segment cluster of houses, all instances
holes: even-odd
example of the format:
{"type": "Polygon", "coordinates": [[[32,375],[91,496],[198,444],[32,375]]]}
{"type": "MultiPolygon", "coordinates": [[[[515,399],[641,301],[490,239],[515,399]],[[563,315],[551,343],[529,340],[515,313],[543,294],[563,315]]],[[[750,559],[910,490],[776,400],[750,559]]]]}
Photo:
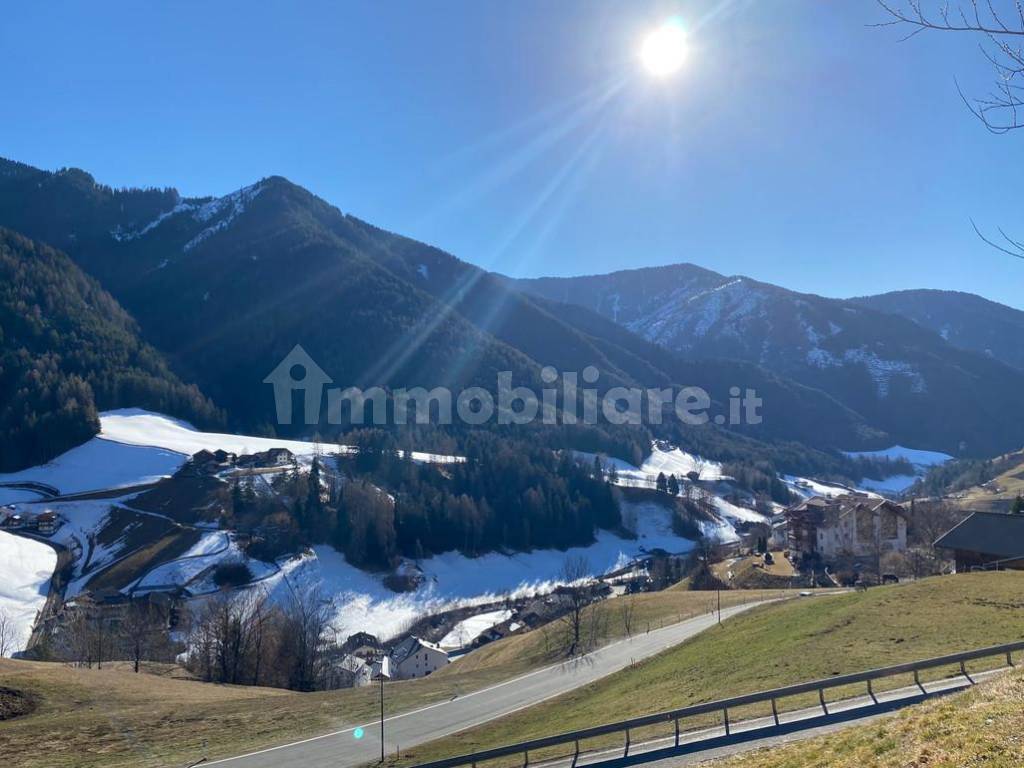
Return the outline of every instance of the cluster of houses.
{"type": "Polygon", "coordinates": [[[437,645],[411,634],[388,651],[376,637],[363,631],[350,636],[342,647],[341,652],[329,665],[328,688],[361,687],[370,684],[374,678],[375,670],[380,668],[386,657],[390,677],[394,679],[412,679],[425,677],[450,663],[449,653],[437,645]]]}
{"type": "MultiPolygon", "coordinates": [[[[549,594],[531,597],[517,603],[514,610],[508,610],[508,618],[483,630],[461,648],[447,648],[428,640],[423,636],[440,637],[451,627],[452,621],[466,618],[471,614],[460,611],[443,616],[426,617],[413,629],[413,633],[389,648],[369,633],[359,632],[349,637],[331,662],[328,676],[329,688],[358,687],[368,685],[374,678],[374,668],[379,669],[383,659],[387,658],[391,678],[402,680],[426,677],[449,664],[454,656],[514,634],[536,628],[565,614],[569,604],[567,587],[561,587],[549,594]]],[[[600,580],[586,587],[588,600],[597,600],[612,593],[613,587],[600,580]]],[[[629,577],[622,585],[639,576],[624,570],[621,574],[629,577]]]]}
{"type": "Polygon", "coordinates": [[[183,470],[184,474],[201,475],[214,475],[228,470],[239,469],[270,469],[294,465],[296,461],[295,457],[289,449],[275,447],[262,452],[240,456],[234,453],[219,449],[215,451],[202,450],[192,455],[188,463],[183,470]]]}
{"type": "Polygon", "coordinates": [[[50,510],[44,510],[36,514],[16,510],[12,505],[6,507],[0,507],[0,528],[4,528],[23,532],[34,533],[43,536],[49,536],[56,532],[64,521],[57,513],[50,510]]]}
{"type": "MultiPolygon", "coordinates": [[[[773,519],[770,534],[771,547],[788,550],[792,561],[798,565],[831,564],[842,562],[873,561],[890,552],[902,553],[907,551],[908,514],[905,507],[893,501],[856,493],[849,493],[832,497],[815,496],[800,502],[773,519]]],[[[972,513],[933,543],[934,547],[947,553],[954,562],[956,572],[998,568],[1024,570],[1024,515],[981,511],[972,513]]]]}

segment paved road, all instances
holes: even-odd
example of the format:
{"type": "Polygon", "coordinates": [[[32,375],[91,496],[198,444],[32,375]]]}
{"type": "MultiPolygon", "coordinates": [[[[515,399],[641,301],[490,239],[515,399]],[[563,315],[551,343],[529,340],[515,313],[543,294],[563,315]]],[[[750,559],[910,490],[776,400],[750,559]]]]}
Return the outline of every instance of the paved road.
{"type": "MultiPolygon", "coordinates": [[[[427,742],[494,719],[582,686],[627,667],[633,662],[653,656],[690,638],[717,623],[717,615],[708,614],[611,644],[578,659],[536,671],[494,686],[411,712],[385,719],[385,745],[388,753],[427,742]]],[[[354,737],[355,726],[308,740],[210,763],[228,768],[344,768],[380,759],[379,722],[362,723],[365,734],[361,740],[354,737]]],[[[723,620],[763,603],[757,602],[721,610],[723,620]]]]}

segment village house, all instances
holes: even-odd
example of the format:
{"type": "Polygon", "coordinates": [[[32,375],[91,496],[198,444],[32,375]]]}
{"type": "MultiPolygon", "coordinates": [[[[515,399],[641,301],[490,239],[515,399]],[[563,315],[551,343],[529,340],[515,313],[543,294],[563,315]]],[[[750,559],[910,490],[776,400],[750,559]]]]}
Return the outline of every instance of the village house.
{"type": "Polygon", "coordinates": [[[372,681],[372,672],[371,665],[361,658],[348,654],[328,665],[326,687],[330,689],[353,688],[369,685],[372,681]]]}
{"type": "Polygon", "coordinates": [[[34,522],[36,530],[40,535],[48,536],[53,534],[61,525],[61,519],[55,512],[47,511],[35,517],[34,522]]]}
{"type": "Polygon", "coordinates": [[[846,494],[833,498],[813,497],[790,508],[786,513],[788,532],[787,547],[794,559],[834,561],[839,558],[874,558],[885,552],[905,552],[907,543],[907,519],[905,510],[894,502],[858,494],[846,494]]]}
{"type": "Polygon", "coordinates": [[[381,654],[383,650],[383,646],[379,639],[375,636],[366,632],[357,632],[346,639],[341,649],[346,653],[366,660],[374,659],[381,654]]]}
{"type": "Polygon", "coordinates": [[[394,648],[390,656],[393,675],[399,679],[408,679],[424,677],[445,666],[449,663],[448,653],[436,645],[423,640],[415,636],[410,636],[394,648]]]}
{"type": "Polygon", "coordinates": [[[979,569],[1003,568],[1024,571],[1024,515],[992,512],[974,512],[935,542],[935,548],[951,551],[954,555],[956,572],[961,573],[979,569]]]}

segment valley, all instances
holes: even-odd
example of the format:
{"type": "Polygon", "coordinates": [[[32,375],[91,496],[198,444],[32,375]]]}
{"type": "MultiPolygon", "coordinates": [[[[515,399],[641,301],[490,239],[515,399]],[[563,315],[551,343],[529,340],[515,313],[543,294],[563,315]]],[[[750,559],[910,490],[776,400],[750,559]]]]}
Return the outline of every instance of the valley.
{"type": "Polygon", "coordinates": [[[206,3],[194,14],[172,3],[8,3],[0,27],[0,72],[8,109],[0,142],[0,768],[683,768],[1019,768],[1024,765],[1024,312],[1017,142],[1024,134],[1024,0],[858,0],[842,3],[630,0],[370,2],[206,3]]]}

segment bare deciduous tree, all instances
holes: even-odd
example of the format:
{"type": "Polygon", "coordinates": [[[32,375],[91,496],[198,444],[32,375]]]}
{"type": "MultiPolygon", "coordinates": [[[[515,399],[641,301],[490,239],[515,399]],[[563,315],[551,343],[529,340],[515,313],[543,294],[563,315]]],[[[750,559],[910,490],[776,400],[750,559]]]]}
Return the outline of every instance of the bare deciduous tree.
{"type": "Polygon", "coordinates": [[[151,603],[143,601],[134,601],[127,606],[118,626],[118,634],[122,653],[132,662],[134,672],[139,673],[141,661],[153,660],[159,655],[161,659],[166,658],[170,645],[165,618],[151,603]]]}
{"type": "Polygon", "coordinates": [[[619,614],[625,633],[627,637],[632,637],[633,626],[635,613],[635,600],[628,596],[624,596],[619,599],[619,614]]]}
{"type": "Polygon", "coordinates": [[[303,591],[292,589],[290,601],[283,610],[281,639],[284,655],[290,664],[289,687],[296,690],[315,690],[323,676],[334,608],[332,602],[324,597],[318,589],[303,591]]]}
{"type": "Polygon", "coordinates": [[[13,616],[4,608],[0,606],[0,658],[6,657],[14,651],[15,635],[16,630],[13,616]]]}
{"type": "Polygon", "coordinates": [[[590,575],[590,566],[585,556],[566,556],[559,579],[566,585],[565,593],[569,602],[569,609],[562,619],[566,632],[566,655],[573,656],[580,652],[584,644],[584,610],[589,602],[586,582],[590,575]]]}

